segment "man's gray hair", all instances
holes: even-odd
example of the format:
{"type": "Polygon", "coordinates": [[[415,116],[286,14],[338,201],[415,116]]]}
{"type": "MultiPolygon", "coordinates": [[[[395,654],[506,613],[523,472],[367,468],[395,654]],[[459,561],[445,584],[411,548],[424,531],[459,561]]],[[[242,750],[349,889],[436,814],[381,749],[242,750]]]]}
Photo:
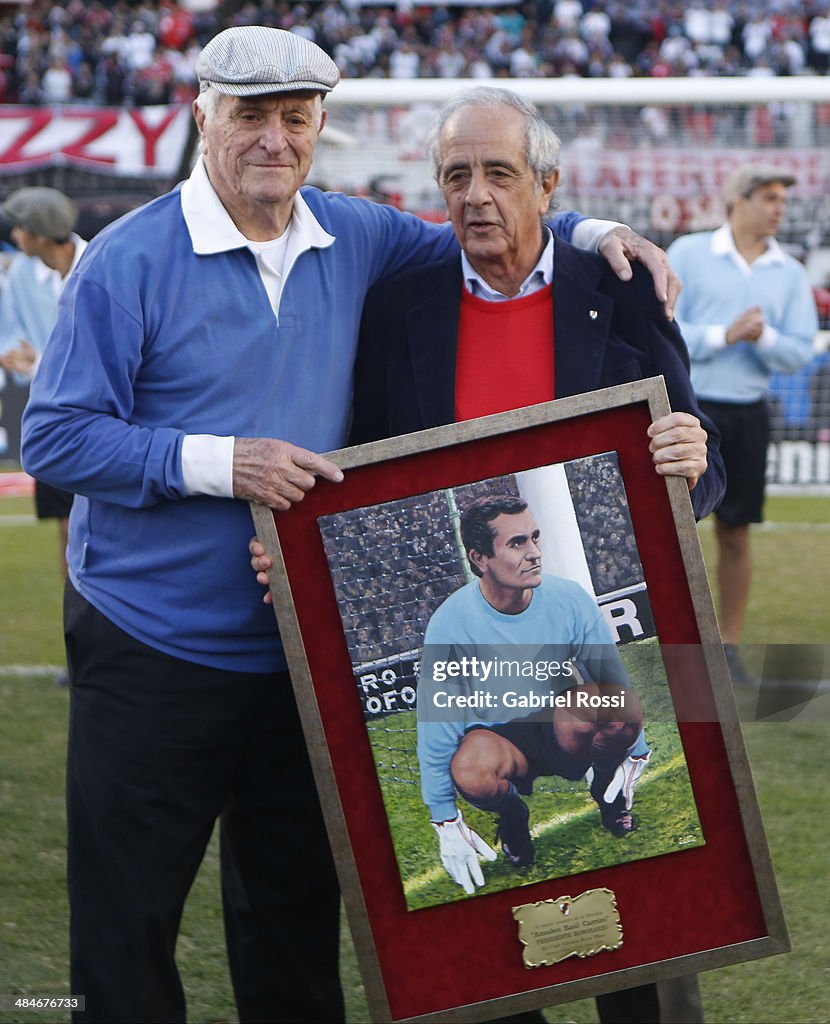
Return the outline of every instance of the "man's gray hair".
{"type": "Polygon", "coordinates": [[[216,113],[220,100],[222,94],[213,86],[208,84],[199,94],[196,98],[196,105],[200,109],[207,119],[212,118],[216,113]]]}
{"type": "Polygon", "coordinates": [[[559,138],[534,105],[517,94],[507,89],[482,86],[470,89],[453,97],[442,109],[428,139],[428,147],[435,178],[439,181],[441,136],[448,121],[461,110],[469,106],[485,107],[494,111],[507,107],[517,110],[526,118],[526,160],[536,179],[537,187],[557,168],[560,148],[559,138]]]}

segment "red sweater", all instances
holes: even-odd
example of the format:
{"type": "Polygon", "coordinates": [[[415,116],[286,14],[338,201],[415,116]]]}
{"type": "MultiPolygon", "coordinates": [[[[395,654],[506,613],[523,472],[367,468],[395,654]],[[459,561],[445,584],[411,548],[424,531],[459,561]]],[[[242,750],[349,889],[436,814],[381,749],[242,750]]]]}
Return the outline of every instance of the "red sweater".
{"type": "Polygon", "coordinates": [[[554,399],[554,344],[552,284],[528,296],[506,302],[493,302],[474,297],[463,287],[459,323],[455,393],[456,421],[515,409],[554,399]]]}

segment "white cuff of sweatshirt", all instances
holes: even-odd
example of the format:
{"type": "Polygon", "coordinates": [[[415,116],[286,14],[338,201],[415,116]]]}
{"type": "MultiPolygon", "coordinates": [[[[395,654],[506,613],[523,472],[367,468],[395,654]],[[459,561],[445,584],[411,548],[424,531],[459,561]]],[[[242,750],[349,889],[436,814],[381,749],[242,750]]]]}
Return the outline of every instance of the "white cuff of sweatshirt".
{"type": "Polygon", "coordinates": [[[182,445],[182,470],[186,492],[189,496],[202,495],[233,498],[233,455],[235,438],[203,434],[185,436],[182,445]]]}
{"type": "Polygon", "coordinates": [[[597,253],[599,244],[606,234],[613,229],[627,226],[618,222],[589,218],[580,222],[574,227],[572,237],[572,244],[578,248],[597,253]]]}

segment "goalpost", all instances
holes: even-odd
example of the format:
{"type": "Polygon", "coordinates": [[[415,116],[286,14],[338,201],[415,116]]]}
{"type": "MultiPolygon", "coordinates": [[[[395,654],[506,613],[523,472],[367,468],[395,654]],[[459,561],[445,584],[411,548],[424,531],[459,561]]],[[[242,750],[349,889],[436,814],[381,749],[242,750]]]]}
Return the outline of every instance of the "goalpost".
{"type": "Polygon", "coordinates": [[[830,109],[830,79],[818,76],[784,77],[632,79],[343,80],[325,101],[330,115],[309,180],[322,187],[375,198],[430,219],[444,220],[443,205],[425,153],[427,135],[440,104],[465,88],[486,83],[511,88],[535,102],[562,138],[560,208],[575,208],[598,217],[623,221],[665,248],[678,234],[717,227],[725,214],[719,192],[728,173],[737,164],[752,161],[771,162],[797,177],[779,239],[787,250],[804,261],[817,297],[821,326],[812,363],[798,375],[774,378],[772,395],[773,439],[768,475],[772,484],[830,494],[830,109]]]}

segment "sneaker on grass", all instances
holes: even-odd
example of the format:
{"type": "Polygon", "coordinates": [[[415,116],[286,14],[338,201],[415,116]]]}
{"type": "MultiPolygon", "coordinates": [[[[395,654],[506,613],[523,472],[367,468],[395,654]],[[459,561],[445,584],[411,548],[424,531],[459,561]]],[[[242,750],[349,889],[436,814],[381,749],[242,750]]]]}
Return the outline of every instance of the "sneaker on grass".
{"type": "Polygon", "coordinates": [[[746,667],[739,653],[738,646],[734,644],[728,644],[724,643],[723,647],[733,686],[743,686],[756,684],[757,680],[752,675],[746,667]]]}

